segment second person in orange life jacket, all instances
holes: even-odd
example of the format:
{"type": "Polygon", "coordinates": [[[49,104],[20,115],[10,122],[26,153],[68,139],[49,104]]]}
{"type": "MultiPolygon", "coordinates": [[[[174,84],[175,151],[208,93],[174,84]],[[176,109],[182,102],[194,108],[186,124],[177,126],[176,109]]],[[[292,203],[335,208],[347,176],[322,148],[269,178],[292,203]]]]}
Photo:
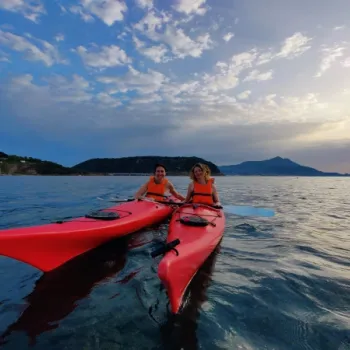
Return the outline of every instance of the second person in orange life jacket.
{"type": "Polygon", "coordinates": [[[144,196],[148,198],[152,198],[159,201],[165,201],[166,197],[165,193],[168,191],[175,197],[182,201],[186,198],[176,191],[174,186],[166,177],[166,167],[160,164],[156,164],[154,172],[154,176],[150,176],[150,179],[144,184],[140,188],[136,193],[134,197],[136,199],[140,199],[144,196]]]}
{"type": "Polygon", "coordinates": [[[184,202],[198,203],[210,205],[215,206],[221,206],[218,195],[216,187],[214,183],[214,178],[210,177],[211,173],[209,168],[206,164],[196,163],[192,168],[190,172],[190,177],[193,181],[189,184],[186,198],[184,202]]]}

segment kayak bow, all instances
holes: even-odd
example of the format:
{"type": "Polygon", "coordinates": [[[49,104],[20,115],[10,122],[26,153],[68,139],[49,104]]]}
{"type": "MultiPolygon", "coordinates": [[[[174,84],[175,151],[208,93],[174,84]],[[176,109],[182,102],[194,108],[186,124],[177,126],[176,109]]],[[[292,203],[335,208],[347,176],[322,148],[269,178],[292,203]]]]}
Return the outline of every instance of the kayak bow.
{"type": "MultiPolygon", "coordinates": [[[[171,310],[174,314],[180,312],[186,290],[192,279],[202,265],[218,245],[222,238],[225,227],[225,218],[223,210],[200,204],[185,204],[175,211],[170,222],[167,240],[167,244],[164,248],[165,255],[161,260],[158,269],[158,276],[166,288],[170,302],[171,310]]],[[[152,254],[153,258],[162,252],[152,254]]]]}
{"type": "MultiPolygon", "coordinates": [[[[83,217],[79,217],[69,221],[60,221],[48,224],[29,227],[13,228],[0,230],[0,254],[20,261],[31,265],[45,272],[54,269],[77,256],[98,246],[112,239],[123,236],[139,230],[147,226],[156,224],[164,220],[171,215],[174,209],[171,205],[145,200],[139,200],[125,203],[95,212],[89,213],[83,217]]],[[[173,201],[179,201],[173,197],[169,197],[169,204],[173,201]]]]}

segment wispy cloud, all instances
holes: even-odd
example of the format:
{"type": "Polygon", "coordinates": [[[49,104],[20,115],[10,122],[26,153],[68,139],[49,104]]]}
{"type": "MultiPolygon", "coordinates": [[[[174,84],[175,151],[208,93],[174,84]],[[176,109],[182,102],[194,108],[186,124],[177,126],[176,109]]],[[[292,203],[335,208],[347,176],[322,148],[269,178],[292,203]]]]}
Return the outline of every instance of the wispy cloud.
{"type": "Polygon", "coordinates": [[[207,0],[177,0],[175,5],[173,7],[176,11],[184,13],[187,15],[193,14],[200,15],[204,15],[207,11],[207,9],[205,5],[206,1],[207,0]]]}
{"type": "Polygon", "coordinates": [[[57,42],[64,41],[65,38],[63,34],[61,32],[59,35],[58,33],[55,37],[55,39],[57,42]]]}
{"type": "Polygon", "coordinates": [[[0,30],[0,45],[4,45],[13,50],[24,54],[25,59],[32,61],[39,61],[43,62],[46,66],[50,67],[55,64],[65,64],[68,62],[66,60],[62,59],[57,49],[52,44],[48,42],[34,37],[30,35],[27,36],[27,38],[8,32],[0,30]],[[33,42],[38,42],[40,47],[36,46],[33,42]]]}
{"type": "Polygon", "coordinates": [[[344,55],[344,52],[346,48],[343,46],[339,46],[337,43],[335,46],[329,47],[325,47],[322,49],[323,57],[318,70],[316,74],[315,73],[315,77],[321,77],[338,59],[344,55]]]}
{"type": "Polygon", "coordinates": [[[251,91],[250,90],[246,90],[242,92],[237,95],[238,100],[239,99],[242,100],[248,99],[251,94],[251,91]]]}
{"type": "Polygon", "coordinates": [[[293,35],[285,40],[279,53],[277,53],[276,57],[289,58],[293,58],[297,57],[301,55],[311,48],[311,46],[307,44],[312,40],[308,37],[299,32],[298,32],[293,35]]]}
{"type": "Polygon", "coordinates": [[[230,32],[228,33],[223,36],[223,40],[227,42],[229,42],[231,39],[232,38],[234,37],[234,34],[230,32]]]}
{"type": "Polygon", "coordinates": [[[161,44],[162,45],[146,46],[148,45],[144,42],[138,39],[136,35],[134,35],[133,38],[135,45],[136,49],[143,55],[149,59],[152,60],[157,63],[164,62],[166,62],[170,59],[166,57],[168,50],[165,45],[161,44]]]}
{"type": "Polygon", "coordinates": [[[178,58],[184,58],[188,56],[196,57],[200,57],[204,51],[213,48],[213,44],[209,33],[199,35],[195,38],[192,38],[186,34],[184,30],[175,26],[171,21],[171,17],[165,13],[157,13],[154,11],[149,11],[139,22],[134,25],[134,28],[154,42],[162,43],[170,47],[173,54],[178,58]]]}
{"type": "Polygon", "coordinates": [[[109,46],[104,46],[100,48],[100,50],[93,48],[89,49],[83,46],[77,47],[75,51],[79,54],[83,61],[85,65],[89,67],[98,68],[102,69],[111,67],[125,65],[132,62],[132,59],[128,56],[124,50],[115,45],[109,46]]]}
{"type": "Polygon", "coordinates": [[[273,71],[271,70],[262,73],[257,70],[252,70],[248,75],[243,81],[264,81],[269,80],[273,78],[273,71]]]}
{"type": "Polygon", "coordinates": [[[0,8],[11,12],[18,13],[22,15],[26,18],[38,24],[40,16],[41,16],[47,13],[41,1],[39,0],[30,0],[32,1],[24,0],[0,0],[0,8]]]}
{"type": "Polygon", "coordinates": [[[81,0],[81,5],[74,5],[70,7],[70,11],[75,14],[79,14],[84,21],[89,22],[93,21],[94,17],[95,16],[104,22],[106,25],[111,26],[118,21],[123,21],[125,13],[127,12],[127,7],[126,3],[122,0],[114,1],[116,0],[81,0]]]}
{"type": "Polygon", "coordinates": [[[136,0],[137,5],[141,8],[144,9],[149,9],[153,8],[153,0],[136,0]]]}
{"type": "Polygon", "coordinates": [[[350,68],[350,57],[347,57],[342,63],[343,66],[347,68],[350,68]]]}
{"type": "Polygon", "coordinates": [[[129,70],[125,75],[120,77],[108,76],[103,76],[98,78],[98,81],[105,84],[112,85],[112,86],[109,90],[110,94],[119,93],[124,93],[130,91],[137,91],[142,94],[146,94],[158,92],[163,85],[170,80],[163,74],[156,71],[149,69],[145,74],[129,66],[129,70]]]}
{"type": "Polygon", "coordinates": [[[10,55],[7,53],[1,50],[0,51],[0,62],[10,62],[10,55]]]}

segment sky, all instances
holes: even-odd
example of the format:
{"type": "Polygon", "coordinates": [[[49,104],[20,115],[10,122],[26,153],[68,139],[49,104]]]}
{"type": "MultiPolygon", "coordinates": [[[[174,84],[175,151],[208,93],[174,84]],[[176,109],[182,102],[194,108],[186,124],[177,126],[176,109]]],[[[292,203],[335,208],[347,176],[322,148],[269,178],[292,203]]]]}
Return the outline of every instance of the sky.
{"type": "Polygon", "coordinates": [[[262,160],[279,156],[325,171],[350,172],[350,2],[346,0],[283,1],[279,0],[72,0],[0,0],[0,151],[53,161],[68,166],[93,158],[152,155],[171,156],[198,156],[222,166],[250,160],[262,160]]]}

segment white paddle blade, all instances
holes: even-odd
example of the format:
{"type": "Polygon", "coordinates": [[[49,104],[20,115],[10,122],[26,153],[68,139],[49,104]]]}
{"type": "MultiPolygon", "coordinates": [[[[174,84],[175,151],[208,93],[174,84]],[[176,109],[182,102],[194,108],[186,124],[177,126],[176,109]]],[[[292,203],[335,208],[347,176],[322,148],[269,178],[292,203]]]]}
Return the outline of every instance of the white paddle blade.
{"type": "Polygon", "coordinates": [[[271,217],[275,215],[274,211],[272,209],[260,208],[249,206],[241,206],[229,205],[225,205],[224,207],[223,205],[224,212],[231,214],[243,216],[254,216],[271,217]]]}

